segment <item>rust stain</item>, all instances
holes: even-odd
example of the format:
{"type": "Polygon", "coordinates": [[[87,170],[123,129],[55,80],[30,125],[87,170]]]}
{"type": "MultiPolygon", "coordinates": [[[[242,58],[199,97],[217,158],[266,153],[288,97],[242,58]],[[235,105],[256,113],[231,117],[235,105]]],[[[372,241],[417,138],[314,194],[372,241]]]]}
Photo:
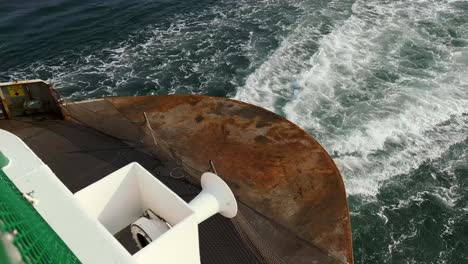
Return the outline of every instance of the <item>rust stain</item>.
{"type": "Polygon", "coordinates": [[[338,261],[353,263],[351,233],[348,208],[344,186],[341,176],[333,161],[320,144],[302,129],[285,119],[264,109],[238,101],[222,98],[188,95],[175,95],[171,96],[141,97],[119,97],[107,99],[122,113],[135,122],[144,121],[142,111],[147,113],[152,127],[165,142],[180,155],[205,169],[208,160],[213,160],[219,174],[230,184],[238,198],[246,204],[291,230],[297,235],[333,257],[338,261]]]}

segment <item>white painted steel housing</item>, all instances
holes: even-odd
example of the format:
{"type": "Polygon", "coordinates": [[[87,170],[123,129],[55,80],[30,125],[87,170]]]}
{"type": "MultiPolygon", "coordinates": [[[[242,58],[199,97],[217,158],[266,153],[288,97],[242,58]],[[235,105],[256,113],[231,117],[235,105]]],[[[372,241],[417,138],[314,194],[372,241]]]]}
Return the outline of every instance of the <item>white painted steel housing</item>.
{"type": "Polygon", "coordinates": [[[53,172],[15,135],[0,129],[0,149],[10,161],[4,171],[22,193],[32,193],[33,198],[40,202],[35,205],[36,209],[79,259],[84,263],[139,263],[195,264],[200,263],[198,232],[198,223],[218,212],[227,217],[234,217],[237,212],[237,205],[234,196],[225,183],[216,175],[209,173],[202,175],[203,192],[189,204],[182,199],[137,163],[131,163],[78,192],[74,195],[60,182],[53,172]],[[173,227],[132,256],[113,236],[113,235],[138,219],[146,209],[151,209],[168,222],[173,227]]]}
{"type": "Polygon", "coordinates": [[[93,217],[99,220],[102,225],[113,235],[139,219],[147,208],[155,212],[173,227],[134,255],[139,263],[185,263],[200,263],[192,261],[199,258],[198,233],[198,223],[194,212],[188,204],[137,163],[131,163],[83,189],[75,194],[84,209],[93,217]]]}

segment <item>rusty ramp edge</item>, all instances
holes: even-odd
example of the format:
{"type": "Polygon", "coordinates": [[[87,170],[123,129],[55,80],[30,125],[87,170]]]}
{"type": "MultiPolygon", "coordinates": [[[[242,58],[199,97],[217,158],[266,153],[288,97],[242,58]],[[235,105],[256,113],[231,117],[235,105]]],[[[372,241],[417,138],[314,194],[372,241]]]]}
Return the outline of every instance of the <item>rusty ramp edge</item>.
{"type": "MultiPolygon", "coordinates": [[[[337,263],[353,263],[351,229],[345,188],[339,171],[330,156],[316,140],[301,128],[281,116],[259,107],[239,101],[225,98],[191,95],[171,95],[167,96],[114,97],[69,104],[64,109],[65,114],[76,116],[105,133],[130,139],[137,137],[138,132],[135,127],[143,129],[149,125],[153,133],[178,155],[201,171],[209,170],[208,161],[212,160],[216,167],[217,172],[230,186],[239,200],[247,207],[294,233],[295,239],[316,248],[337,263]]],[[[276,239],[271,228],[265,228],[265,223],[247,213],[245,215],[260,235],[276,239]]],[[[294,263],[299,263],[293,260],[305,255],[300,245],[286,252],[278,252],[294,263]]]]}

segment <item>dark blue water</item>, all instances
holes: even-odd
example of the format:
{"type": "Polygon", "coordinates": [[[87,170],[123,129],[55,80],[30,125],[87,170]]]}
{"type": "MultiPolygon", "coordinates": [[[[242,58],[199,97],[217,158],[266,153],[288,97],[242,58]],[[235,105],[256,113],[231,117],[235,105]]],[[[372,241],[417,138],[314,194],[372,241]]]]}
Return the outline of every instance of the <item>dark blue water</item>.
{"type": "Polygon", "coordinates": [[[409,1],[359,0],[323,1],[316,0],[210,1],[205,0],[191,1],[82,0],[0,1],[0,81],[30,78],[40,78],[50,81],[67,97],[78,100],[113,95],[135,95],[189,93],[231,97],[257,104],[274,111],[297,123],[317,138],[332,155],[343,173],[350,205],[356,263],[468,263],[468,0],[427,0],[409,1]]]}

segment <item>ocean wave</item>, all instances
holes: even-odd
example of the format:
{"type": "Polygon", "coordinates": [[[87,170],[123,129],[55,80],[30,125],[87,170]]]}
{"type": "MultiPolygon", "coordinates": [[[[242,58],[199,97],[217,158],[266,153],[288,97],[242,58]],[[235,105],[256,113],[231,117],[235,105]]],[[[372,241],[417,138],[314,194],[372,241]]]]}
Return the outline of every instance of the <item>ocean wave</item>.
{"type": "Polygon", "coordinates": [[[51,82],[67,97],[74,100],[110,96],[188,93],[227,96],[257,104],[287,117],[313,134],[333,156],[344,176],[348,194],[375,196],[382,181],[396,175],[409,172],[426,160],[439,157],[449,146],[461,141],[467,133],[466,114],[468,107],[468,29],[466,19],[458,1],[435,1],[423,0],[415,2],[368,1],[283,1],[277,0],[245,1],[223,1],[189,12],[174,14],[169,21],[149,25],[130,34],[125,41],[109,42],[107,47],[97,50],[91,47],[68,51],[50,60],[37,61],[24,68],[16,68],[0,74],[5,79],[43,78],[51,82]]]}
{"type": "Polygon", "coordinates": [[[468,257],[463,249],[468,242],[467,238],[463,235],[467,229],[466,220],[468,216],[468,195],[466,174],[468,170],[468,138],[451,146],[439,158],[424,162],[418,168],[407,174],[399,175],[383,181],[382,185],[374,200],[370,200],[357,196],[350,196],[352,211],[360,213],[352,214],[354,242],[357,248],[355,256],[361,263],[393,263],[397,262],[414,263],[465,263],[468,257]],[[355,199],[364,199],[356,204],[355,199]]]}
{"type": "Polygon", "coordinates": [[[416,168],[425,160],[437,158],[452,145],[465,139],[468,132],[467,120],[465,114],[468,110],[468,62],[468,45],[457,45],[468,39],[467,24],[463,19],[465,11],[457,6],[457,2],[433,1],[401,2],[381,1],[357,1],[352,4],[350,16],[346,20],[336,22],[328,34],[316,34],[318,26],[308,23],[299,26],[271,57],[252,74],[248,78],[245,86],[239,89],[236,98],[259,104],[284,115],[312,133],[334,157],[344,176],[348,194],[360,194],[372,197],[376,195],[381,182],[390,177],[408,172],[416,168]],[[302,49],[303,43],[316,43],[317,49],[310,58],[294,55],[294,48],[302,49]]]}
{"type": "Polygon", "coordinates": [[[298,16],[305,11],[300,1],[277,1],[273,0],[253,1],[223,1],[192,11],[177,13],[167,20],[148,25],[132,33],[123,41],[110,41],[107,46],[94,51],[91,45],[75,50],[69,50],[49,60],[36,61],[25,67],[12,69],[0,75],[8,77],[3,79],[41,78],[50,81],[66,96],[74,100],[114,95],[139,95],[185,93],[230,96],[256,63],[269,55],[264,52],[273,49],[298,16]]]}

